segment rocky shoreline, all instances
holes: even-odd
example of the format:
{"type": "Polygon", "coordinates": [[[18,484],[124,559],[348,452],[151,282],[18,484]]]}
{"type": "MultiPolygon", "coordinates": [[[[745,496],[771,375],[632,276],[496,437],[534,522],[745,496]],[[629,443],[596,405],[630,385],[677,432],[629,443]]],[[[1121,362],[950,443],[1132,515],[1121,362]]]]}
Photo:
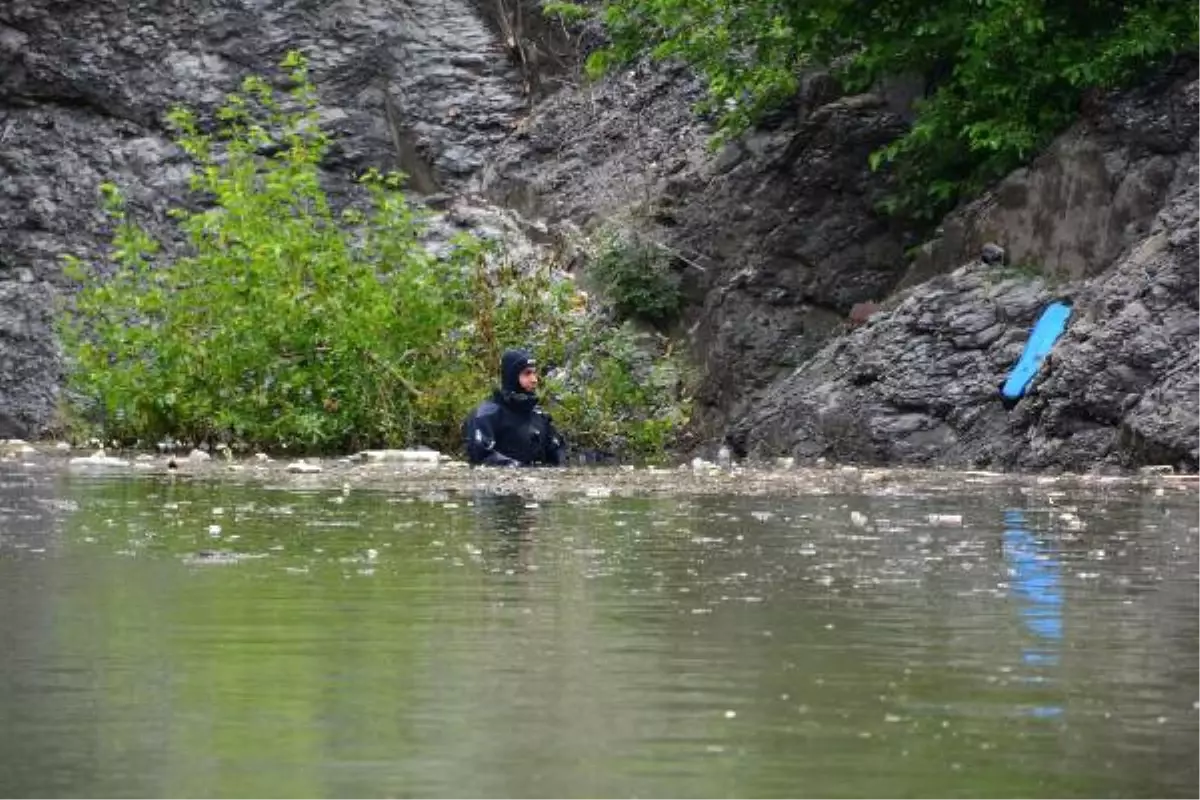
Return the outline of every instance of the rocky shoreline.
{"type": "Polygon", "coordinates": [[[703,375],[697,398],[695,434],[709,457],[724,443],[742,455],[832,459],[848,463],[1086,472],[1096,466],[1129,469],[1165,462],[1192,473],[1200,467],[1198,216],[1197,62],[1187,55],[1137,90],[1107,94],[1031,163],[944,219],[931,239],[922,241],[878,215],[874,208],[886,188],[884,177],[867,169],[867,154],[906,127],[903,86],[848,97],[827,77],[811,75],[790,109],[715,155],[707,152],[703,126],[686,113],[696,89],[684,73],[642,68],[624,73],[586,93],[563,93],[545,101],[484,174],[494,197],[556,220],[601,221],[619,219],[688,257],[678,267],[692,302],[685,323],[703,375]],[[1065,296],[1076,305],[1066,334],[1020,404],[1006,409],[997,392],[1045,304],[1065,296]],[[874,311],[865,325],[854,310],[874,311]]]}
{"type": "MultiPolygon", "coordinates": [[[[473,467],[432,450],[372,451],[338,458],[274,459],[261,455],[249,458],[197,453],[182,455],[122,452],[110,454],[102,450],[72,448],[66,443],[9,442],[0,444],[0,468],[34,474],[109,480],[211,481],[297,491],[373,491],[453,494],[471,492],[520,495],[539,500],[567,496],[598,500],[614,497],[674,497],[719,495],[761,497],[927,492],[958,496],[980,487],[1007,487],[1020,492],[1053,497],[1076,491],[1144,491],[1156,494],[1200,491],[1200,476],[1176,473],[1168,466],[1147,467],[1134,474],[1040,474],[963,470],[895,468],[862,468],[845,465],[796,466],[786,461],[718,464],[697,458],[674,467],[578,467],[520,470],[473,467]]],[[[947,520],[935,520],[933,524],[954,524],[947,520]]]]}

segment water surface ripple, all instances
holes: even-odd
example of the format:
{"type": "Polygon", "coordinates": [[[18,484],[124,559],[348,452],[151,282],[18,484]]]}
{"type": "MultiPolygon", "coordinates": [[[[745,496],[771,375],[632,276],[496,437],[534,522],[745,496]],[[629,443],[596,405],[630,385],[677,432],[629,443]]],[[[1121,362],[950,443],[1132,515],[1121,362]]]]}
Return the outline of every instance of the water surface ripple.
{"type": "Polygon", "coordinates": [[[1197,789],[1197,497],[1194,487],[1053,488],[1018,482],[948,491],[893,483],[889,490],[775,497],[697,496],[533,498],[476,491],[404,492],[322,486],[304,490],[185,480],[31,475],[7,469],[0,474],[0,790],[3,796],[1194,796],[1197,789]]]}

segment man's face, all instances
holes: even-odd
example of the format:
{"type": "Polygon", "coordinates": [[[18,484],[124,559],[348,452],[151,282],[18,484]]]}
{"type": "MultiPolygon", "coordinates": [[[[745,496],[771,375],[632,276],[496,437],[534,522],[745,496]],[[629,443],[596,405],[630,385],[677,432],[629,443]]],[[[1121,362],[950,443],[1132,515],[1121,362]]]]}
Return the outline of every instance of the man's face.
{"type": "Polygon", "coordinates": [[[532,393],[537,388],[539,380],[538,373],[536,367],[529,366],[523,369],[519,375],[518,381],[520,386],[523,391],[532,393]]]}

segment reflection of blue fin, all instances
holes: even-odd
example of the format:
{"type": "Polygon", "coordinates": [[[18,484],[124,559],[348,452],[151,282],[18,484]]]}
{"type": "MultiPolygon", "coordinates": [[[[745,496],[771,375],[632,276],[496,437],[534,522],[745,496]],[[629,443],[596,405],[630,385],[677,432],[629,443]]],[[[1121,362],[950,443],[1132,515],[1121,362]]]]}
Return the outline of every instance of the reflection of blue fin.
{"type": "Polygon", "coordinates": [[[1054,718],[1062,716],[1063,712],[1063,708],[1056,706],[1038,706],[1030,709],[1029,714],[1036,718],[1054,718]]]}
{"type": "MultiPolygon", "coordinates": [[[[1016,676],[1014,680],[1032,684],[1046,685],[1053,682],[1052,674],[1061,667],[1061,648],[1063,636],[1063,608],[1065,597],[1060,583],[1061,563],[1051,555],[1048,547],[1030,532],[1022,511],[1010,508],[1004,512],[1003,554],[1010,567],[1012,597],[1016,602],[1016,611],[1029,634],[1036,638],[1021,649],[1021,659],[1029,674],[1016,676]]],[[[1054,704],[1028,708],[1026,712],[1035,718],[1056,718],[1063,715],[1063,708],[1054,704]]]]}
{"type": "Polygon", "coordinates": [[[1055,653],[1033,650],[1025,650],[1022,654],[1022,660],[1027,664],[1033,666],[1052,666],[1059,664],[1059,656],[1055,653]]]}
{"type": "Polygon", "coordinates": [[[1033,328],[1021,356],[1001,388],[1001,395],[1006,403],[1014,403],[1021,398],[1040,368],[1045,358],[1064,331],[1072,310],[1069,302],[1057,301],[1047,306],[1033,328]]]}

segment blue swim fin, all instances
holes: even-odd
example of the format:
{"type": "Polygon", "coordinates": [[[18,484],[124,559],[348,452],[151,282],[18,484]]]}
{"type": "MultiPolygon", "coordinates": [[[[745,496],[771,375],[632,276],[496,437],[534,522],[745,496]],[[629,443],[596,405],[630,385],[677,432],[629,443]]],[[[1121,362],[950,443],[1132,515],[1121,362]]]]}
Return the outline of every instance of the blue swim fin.
{"type": "Polygon", "coordinates": [[[1007,405],[1014,403],[1023,396],[1028,386],[1039,370],[1044,360],[1064,331],[1072,311],[1070,303],[1066,301],[1056,301],[1047,306],[1034,326],[1020,358],[1001,388],[1001,394],[1007,405]]]}

